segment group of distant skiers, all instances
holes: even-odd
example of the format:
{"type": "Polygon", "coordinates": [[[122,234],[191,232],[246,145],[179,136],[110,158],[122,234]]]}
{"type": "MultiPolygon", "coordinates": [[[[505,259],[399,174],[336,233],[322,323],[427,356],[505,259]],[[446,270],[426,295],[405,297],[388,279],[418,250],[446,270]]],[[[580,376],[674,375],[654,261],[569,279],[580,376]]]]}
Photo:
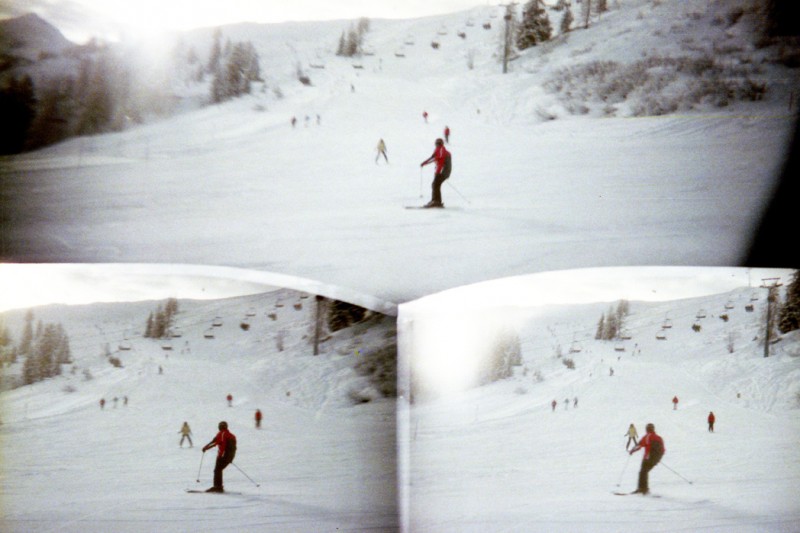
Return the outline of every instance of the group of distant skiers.
{"type": "MultiPolygon", "coordinates": [[[[100,398],[99,403],[101,410],[105,408],[106,402],[105,398],[100,398]]],[[[119,398],[115,396],[112,400],[115,408],[116,408],[119,401],[119,398]]],[[[128,406],[128,397],[124,396],[122,401],[124,406],[128,406]]]]}
{"type": "MultiPolygon", "coordinates": [[[[565,398],[564,403],[565,409],[569,409],[568,408],[571,402],[572,403],[574,408],[577,408],[578,404],[578,399],[576,396],[574,399],[570,400],[570,398],[565,398]]],[[[552,410],[555,411],[557,407],[558,403],[557,400],[553,399],[551,403],[552,410]]]]}

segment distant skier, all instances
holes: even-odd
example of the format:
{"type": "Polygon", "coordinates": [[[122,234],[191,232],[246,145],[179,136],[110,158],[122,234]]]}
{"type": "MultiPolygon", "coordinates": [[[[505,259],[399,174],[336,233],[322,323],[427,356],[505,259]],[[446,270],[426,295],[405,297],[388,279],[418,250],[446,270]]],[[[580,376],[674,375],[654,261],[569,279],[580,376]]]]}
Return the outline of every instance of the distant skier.
{"type": "Polygon", "coordinates": [[[388,157],[386,153],[386,145],[383,139],[381,138],[377,146],[377,153],[375,161],[376,165],[377,164],[380,156],[383,155],[388,165],[388,157]]]}
{"type": "Polygon", "coordinates": [[[428,115],[427,111],[423,111],[423,115],[422,113],[425,123],[429,122],[428,121],[428,115]]]}
{"type": "Polygon", "coordinates": [[[261,426],[262,416],[260,409],[257,409],[255,413],[255,427],[259,430],[261,426]]]}
{"type": "Polygon", "coordinates": [[[422,162],[420,166],[423,167],[428,164],[435,161],[436,165],[434,177],[432,184],[432,197],[430,202],[423,207],[429,208],[440,208],[444,207],[441,195],[441,186],[445,180],[449,178],[451,171],[451,154],[445,149],[443,140],[439,137],[435,142],[435,149],[433,153],[429,158],[422,162]]]}
{"type": "Polygon", "coordinates": [[[673,410],[677,410],[677,406],[679,402],[679,400],[677,396],[674,396],[672,400],[673,406],[673,410]]]}
{"type": "Polygon", "coordinates": [[[555,400],[553,400],[551,404],[553,412],[555,412],[557,405],[557,401],[555,400]]]}
{"type": "Polygon", "coordinates": [[[444,133],[444,137],[445,143],[448,143],[449,145],[449,140],[450,130],[449,126],[445,126],[444,133]]]}
{"type": "Polygon", "coordinates": [[[99,403],[101,410],[104,409],[105,403],[106,403],[104,398],[101,398],[99,402],[99,403]]]}
{"type": "Polygon", "coordinates": [[[649,471],[653,469],[660,461],[665,452],[663,439],[655,432],[654,424],[648,423],[646,426],[646,434],[639,442],[629,453],[631,455],[640,449],[644,448],[645,450],[639,474],[638,488],[633,492],[645,495],[649,493],[649,471]]]}
{"type": "Polygon", "coordinates": [[[579,398],[575,397],[573,403],[573,407],[576,408],[577,408],[578,404],[578,399],[579,398]]]}
{"type": "Polygon", "coordinates": [[[565,401],[565,410],[568,410],[569,404],[570,403],[569,398],[566,398],[565,401]]]}
{"type": "Polygon", "coordinates": [[[232,407],[232,401],[233,399],[232,394],[228,394],[226,398],[229,407],[232,407]]]}
{"type": "Polygon", "coordinates": [[[224,492],[223,479],[223,471],[233,460],[235,456],[237,446],[236,437],[229,431],[227,422],[221,421],[218,425],[219,432],[208,444],[203,447],[204,454],[209,448],[218,447],[218,452],[214,472],[214,479],[213,486],[205,492],[224,492]]]}
{"type": "Polygon", "coordinates": [[[710,432],[714,432],[715,415],[714,415],[713,411],[709,413],[707,421],[708,421],[708,431],[710,432]]]}
{"type": "Polygon", "coordinates": [[[294,129],[296,127],[297,119],[294,115],[291,119],[291,124],[294,129]]]}
{"type": "Polygon", "coordinates": [[[632,441],[634,446],[638,445],[638,433],[633,423],[631,423],[627,432],[626,433],[628,440],[626,444],[626,452],[629,448],[632,441]]]}
{"type": "Polygon", "coordinates": [[[182,436],[179,444],[181,448],[185,439],[188,439],[190,447],[194,447],[191,438],[191,430],[187,422],[185,421],[182,426],[178,433],[180,433],[182,436]]]}

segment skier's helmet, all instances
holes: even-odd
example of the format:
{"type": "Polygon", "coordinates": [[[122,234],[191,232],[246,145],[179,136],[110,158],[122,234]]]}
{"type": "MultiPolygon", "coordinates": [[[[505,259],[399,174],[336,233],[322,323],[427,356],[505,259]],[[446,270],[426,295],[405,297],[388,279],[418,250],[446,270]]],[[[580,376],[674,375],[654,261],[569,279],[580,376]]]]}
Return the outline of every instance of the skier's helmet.
{"type": "Polygon", "coordinates": [[[646,431],[649,432],[654,432],[655,430],[654,424],[650,423],[649,422],[646,426],[646,431]]]}
{"type": "Polygon", "coordinates": [[[218,428],[220,431],[225,430],[228,428],[228,425],[226,421],[221,421],[218,426],[218,428]]]}
{"type": "Polygon", "coordinates": [[[441,138],[437,138],[435,142],[436,146],[441,146],[445,143],[444,142],[441,138]]]}

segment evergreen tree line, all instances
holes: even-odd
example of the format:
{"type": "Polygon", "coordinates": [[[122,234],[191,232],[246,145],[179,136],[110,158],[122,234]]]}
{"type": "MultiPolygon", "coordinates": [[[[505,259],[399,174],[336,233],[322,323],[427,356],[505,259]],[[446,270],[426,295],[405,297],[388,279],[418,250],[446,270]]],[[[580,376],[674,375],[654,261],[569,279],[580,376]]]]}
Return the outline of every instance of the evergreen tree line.
{"type": "Polygon", "coordinates": [[[41,76],[35,83],[29,75],[9,80],[0,89],[0,116],[4,117],[0,136],[0,154],[11,154],[46,146],[76,135],[88,135],[122,130],[130,122],[141,122],[147,113],[164,113],[168,101],[165,84],[149,83],[151,76],[137,74],[133,56],[120,50],[92,42],[71,51],[65,58],[75,65],[73,73],[46,78],[41,76]]]}
{"type": "Polygon", "coordinates": [[[789,283],[787,286],[784,300],[779,310],[777,326],[780,331],[785,334],[800,329],[800,270],[795,270],[789,283]]]}
{"type": "Polygon", "coordinates": [[[262,81],[258,54],[253,44],[249,41],[232,43],[228,41],[223,49],[221,42],[222,36],[221,32],[218,28],[215,32],[207,69],[213,76],[211,87],[211,99],[213,103],[219,103],[251,92],[251,84],[255,81],[262,81]]]}
{"type": "MultiPolygon", "coordinates": [[[[543,0],[529,0],[523,7],[521,20],[517,21],[513,7],[509,6],[506,15],[511,17],[511,23],[515,37],[514,43],[519,51],[524,50],[550,40],[553,35],[553,29],[543,0]]],[[[599,15],[608,10],[607,0],[584,0],[581,4],[580,16],[585,28],[588,28],[591,15],[595,14],[599,15]]],[[[559,26],[561,34],[565,34],[569,32],[575,19],[572,12],[571,3],[567,0],[560,0],[551,8],[557,12],[562,12],[561,19],[559,26]]]]}
{"type": "Polygon", "coordinates": [[[522,365],[521,343],[517,333],[509,329],[501,331],[497,335],[490,352],[489,357],[485,359],[479,374],[479,380],[480,384],[485,384],[507,378],[513,376],[513,367],[522,365]]]}
{"type": "Polygon", "coordinates": [[[174,298],[169,298],[163,306],[159,304],[154,312],[151,312],[148,317],[145,329],[144,337],[158,339],[170,337],[170,331],[174,323],[174,318],[178,311],[178,301],[174,298]]]}
{"type": "Polygon", "coordinates": [[[346,57],[354,57],[360,55],[363,51],[363,42],[365,34],[369,31],[370,21],[366,18],[360,18],[355,27],[351,27],[347,32],[343,31],[340,37],[336,55],[346,57]]]}
{"type": "Polygon", "coordinates": [[[597,340],[613,340],[619,338],[624,328],[625,317],[630,313],[630,306],[628,301],[624,300],[620,300],[615,309],[612,305],[607,312],[602,314],[598,322],[595,338],[597,340]]]}
{"type": "Polygon", "coordinates": [[[29,75],[18,79],[12,77],[0,90],[0,114],[3,118],[3,125],[0,129],[0,154],[11,154],[21,152],[25,145],[28,131],[36,114],[36,107],[37,103],[34,92],[33,82],[29,75]]]}
{"type": "Polygon", "coordinates": [[[25,317],[25,326],[18,346],[13,347],[7,330],[3,325],[2,332],[2,350],[14,355],[9,362],[16,362],[18,355],[25,358],[22,370],[22,384],[31,384],[62,373],[61,365],[72,363],[69,339],[62,325],[58,324],[38,322],[34,329],[34,314],[29,310],[25,317]]]}
{"type": "Polygon", "coordinates": [[[334,332],[349,327],[366,319],[369,315],[369,311],[362,307],[342,301],[336,300],[325,299],[325,314],[327,326],[329,331],[334,332]]]}

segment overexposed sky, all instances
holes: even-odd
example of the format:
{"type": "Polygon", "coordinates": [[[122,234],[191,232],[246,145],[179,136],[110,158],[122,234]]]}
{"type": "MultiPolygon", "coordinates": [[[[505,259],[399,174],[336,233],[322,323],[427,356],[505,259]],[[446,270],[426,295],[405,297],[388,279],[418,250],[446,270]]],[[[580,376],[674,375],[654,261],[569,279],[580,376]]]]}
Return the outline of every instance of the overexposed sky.
{"type": "Polygon", "coordinates": [[[494,5],[500,2],[483,0],[233,0],[136,0],[0,0],[0,17],[16,16],[29,12],[34,12],[59,28],[68,39],[81,42],[92,36],[115,39],[131,35],[145,36],[165,31],[210,27],[240,22],[272,23],[289,21],[355,19],[360,17],[379,18],[412,18],[463,11],[477,6],[494,5]]]}

